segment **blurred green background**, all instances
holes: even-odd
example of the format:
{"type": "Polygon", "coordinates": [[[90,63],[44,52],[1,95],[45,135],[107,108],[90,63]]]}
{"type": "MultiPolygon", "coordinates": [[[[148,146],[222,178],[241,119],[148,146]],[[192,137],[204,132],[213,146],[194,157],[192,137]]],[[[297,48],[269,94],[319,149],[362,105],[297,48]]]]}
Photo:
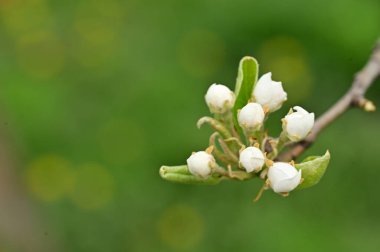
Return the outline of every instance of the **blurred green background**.
{"type": "MultiPolygon", "coordinates": [[[[194,0],[190,1],[116,0],[0,0],[0,252],[27,251],[221,251],[380,251],[380,202],[378,182],[380,177],[379,132],[380,126],[379,111],[371,114],[352,109],[322,133],[318,141],[305,155],[321,155],[329,148],[332,158],[329,169],[319,185],[284,198],[268,191],[257,205],[251,202],[261,184],[254,180],[242,183],[226,182],[216,186],[193,186],[174,184],[161,180],[157,172],[161,165],[183,164],[191,152],[206,148],[211,130],[206,127],[198,130],[195,126],[197,119],[209,113],[203,97],[209,85],[215,82],[234,87],[238,63],[241,57],[250,54],[259,60],[261,74],[272,71],[274,80],[281,80],[289,98],[283,109],[270,118],[270,128],[273,135],[280,133],[280,119],[292,105],[300,105],[319,115],[338,99],[349,87],[354,75],[365,63],[380,32],[380,2],[376,0],[346,0],[228,1],[194,0]]],[[[368,97],[380,106],[380,81],[369,90],[368,97]]]]}

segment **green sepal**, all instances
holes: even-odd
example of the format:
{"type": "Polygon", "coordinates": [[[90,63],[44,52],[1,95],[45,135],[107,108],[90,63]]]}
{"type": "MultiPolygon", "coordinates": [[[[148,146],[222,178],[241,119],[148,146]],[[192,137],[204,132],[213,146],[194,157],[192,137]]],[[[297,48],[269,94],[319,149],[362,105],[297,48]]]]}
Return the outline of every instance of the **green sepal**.
{"type": "Polygon", "coordinates": [[[295,165],[296,169],[302,171],[302,175],[303,181],[297,188],[298,189],[303,189],[316,185],[320,180],[323,176],[328,166],[330,159],[330,155],[329,151],[325,151],[327,152],[322,156],[312,156],[308,157],[305,159],[300,163],[295,165]]]}
{"type": "Polygon", "coordinates": [[[217,184],[223,179],[220,175],[216,174],[209,177],[205,179],[192,175],[189,171],[187,165],[181,165],[179,166],[163,166],[161,167],[159,172],[161,177],[166,180],[168,181],[185,184],[196,184],[213,185],[217,184]]]}

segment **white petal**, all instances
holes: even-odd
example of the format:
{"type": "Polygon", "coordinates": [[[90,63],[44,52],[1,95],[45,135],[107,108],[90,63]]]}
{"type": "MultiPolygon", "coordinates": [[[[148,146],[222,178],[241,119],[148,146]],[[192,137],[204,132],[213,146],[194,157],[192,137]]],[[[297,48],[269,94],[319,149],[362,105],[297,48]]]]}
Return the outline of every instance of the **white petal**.
{"type": "Polygon", "coordinates": [[[198,176],[203,178],[207,178],[211,173],[211,167],[215,161],[215,160],[212,155],[211,155],[204,151],[200,151],[191,155],[187,160],[188,169],[193,175],[198,176]]]}
{"type": "Polygon", "coordinates": [[[205,98],[206,102],[209,107],[211,112],[214,113],[223,113],[227,111],[228,109],[232,108],[235,99],[234,94],[229,88],[223,85],[219,84],[212,84],[209,88],[205,96],[205,98]]]}
{"type": "Polygon", "coordinates": [[[285,123],[284,128],[290,140],[295,141],[299,141],[305,138],[310,132],[314,124],[314,113],[310,113],[298,106],[297,106],[293,109],[297,111],[285,116],[286,125],[285,123]]]}
{"type": "Polygon", "coordinates": [[[301,171],[299,171],[294,177],[282,180],[277,183],[273,185],[273,190],[277,193],[282,193],[289,192],[295,189],[299,184],[301,180],[301,171]]]}
{"type": "Polygon", "coordinates": [[[244,168],[245,168],[247,172],[251,172],[256,171],[256,172],[260,171],[264,164],[265,158],[261,150],[255,147],[249,147],[245,149],[240,153],[239,161],[244,168]]]}
{"type": "Polygon", "coordinates": [[[241,109],[238,114],[238,120],[239,124],[242,128],[250,131],[254,131],[259,129],[261,127],[264,120],[265,116],[263,109],[260,104],[256,103],[249,103],[241,109]]]}
{"type": "Polygon", "coordinates": [[[253,95],[256,101],[262,105],[268,107],[271,112],[278,110],[282,105],[282,104],[287,98],[287,93],[283,89],[281,82],[272,81],[271,77],[271,73],[267,73],[261,77],[256,85],[254,90],[253,95]]]}
{"type": "Polygon", "coordinates": [[[271,186],[274,191],[278,193],[283,192],[288,192],[292,190],[297,187],[300,182],[301,178],[301,171],[297,171],[294,167],[287,163],[277,162],[276,162],[269,168],[268,177],[271,186]]]}
{"type": "Polygon", "coordinates": [[[304,114],[306,114],[304,115],[309,114],[306,110],[299,106],[294,106],[293,109],[294,110],[298,112],[299,113],[304,114]]]}

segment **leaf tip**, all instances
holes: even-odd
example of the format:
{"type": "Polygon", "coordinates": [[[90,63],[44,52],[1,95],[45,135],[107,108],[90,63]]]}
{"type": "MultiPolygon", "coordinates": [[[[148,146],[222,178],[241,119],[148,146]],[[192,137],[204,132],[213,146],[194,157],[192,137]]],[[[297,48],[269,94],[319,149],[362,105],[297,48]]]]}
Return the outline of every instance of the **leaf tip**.
{"type": "Polygon", "coordinates": [[[167,171],[166,168],[168,166],[161,166],[159,170],[159,173],[162,178],[164,178],[167,171]]]}
{"type": "Polygon", "coordinates": [[[253,57],[251,56],[244,56],[241,60],[240,62],[251,61],[256,62],[254,63],[258,64],[257,60],[253,57]]]}

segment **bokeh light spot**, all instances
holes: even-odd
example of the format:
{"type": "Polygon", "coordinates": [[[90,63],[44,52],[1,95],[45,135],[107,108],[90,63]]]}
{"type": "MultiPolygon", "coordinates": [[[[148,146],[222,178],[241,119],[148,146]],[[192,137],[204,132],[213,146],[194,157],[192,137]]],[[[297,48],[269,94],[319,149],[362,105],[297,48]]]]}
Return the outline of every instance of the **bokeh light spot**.
{"type": "Polygon", "coordinates": [[[61,157],[54,155],[45,155],[33,161],[27,166],[26,173],[26,183],[27,187],[32,194],[37,198],[43,201],[50,202],[60,199],[65,196],[68,192],[72,190],[74,182],[73,172],[68,161],[61,157]]]}
{"type": "Polygon", "coordinates": [[[186,250],[194,248],[201,240],[203,236],[204,230],[204,223],[202,218],[196,210],[190,206],[184,205],[175,205],[165,210],[159,220],[157,225],[159,238],[161,239],[164,244],[176,250],[186,250]]]}
{"type": "Polygon", "coordinates": [[[179,61],[182,67],[191,75],[195,77],[200,78],[208,77],[213,74],[221,68],[224,63],[225,59],[226,50],[224,41],[217,34],[210,31],[200,30],[193,30],[183,35],[178,47],[178,53],[179,61]]]}
{"type": "Polygon", "coordinates": [[[285,90],[288,94],[288,99],[290,103],[302,102],[308,98],[311,92],[312,86],[312,78],[311,73],[305,54],[303,46],[296,40],[290,37],[276,37],[269,40],[265,41],[259,50],[259,56],[261,71],[261,73],[272,72],[274,81],[282,81],[285,90]]]}
{"type": "Polygon", "coordinates": [[[74,48],[73,47],[71,52],[76,60],[80,66],[87,68],[94,68],[102,66],[114,55],[115,51],[115,47],[112,45],[105,46],[101,46],[95,43],[88,43],[84,41],[78,41],[74,48]]]}
{"type": "Polygon", "coordinates": [[[48,78],[53,76],[57,74],[62,70],[64,63],[65,55],[63,42],[51,33],[45,32],[38,32],[36,33],[31,33],[19,39],[17,46],[17,54],[19,62],[22,68],[27,72],[33,76],[41,78],[48,78]]]}
{"type": "Polygon", "coordinates": [[[76,10],[76,13],[74,23],[74,27],[80,37],[88,42],[101,45],[105,45],[114,41],[118,28],[121,26],[123,13],[122,14],[121,8],[117,2],[113,1],[95,1],[91,2],[81,2],[76,10]]]}
{"type": "Polygon", "coordinates": [[[143,151],[145,145],[145,141],[144,134],[141,128],[137,125],[130,121],[128,122],[120,120],[111,120],[102,127],[99,131],[98,137],[99,141],[100,149],[102,155],[105,160],[111,164],[124,165],[139,159],[143,151]]]}
{"type": "Polygon", "coordinates": [[[114,192],[115,187],[114,180],[113,176],[109,173],[107,169],[97,164],[88,164],[78,167],[76,174],[76,182],[74,188],[71,193],[70,197],[74,203],[76,205],[80,208],[86,210],[91,210],[103,208],[105,206],[112,200],[114,192]]]}
{"type": "Polygon", "coordinates": [[[90,2],[82,2],[77,6],[73,29],[75,34],[74,36],[75,42],[73,45],[73,56],[82,67],[92,68],[103,64],[115,54],[117,46],[118,37],[122,24],[123,13],[119,3],[115,1],[94,1],[90,2]]]}
{"type": "Polygon", "coordinates": [[[9,33],[16,37],[24,36],[28,33],[34,33],[38,31],[47,30],[51,29],[53,26],[53,19],[49,8],[45,0],[4,0],[0,4],[0,11],[3,22],[9,33]]]}

